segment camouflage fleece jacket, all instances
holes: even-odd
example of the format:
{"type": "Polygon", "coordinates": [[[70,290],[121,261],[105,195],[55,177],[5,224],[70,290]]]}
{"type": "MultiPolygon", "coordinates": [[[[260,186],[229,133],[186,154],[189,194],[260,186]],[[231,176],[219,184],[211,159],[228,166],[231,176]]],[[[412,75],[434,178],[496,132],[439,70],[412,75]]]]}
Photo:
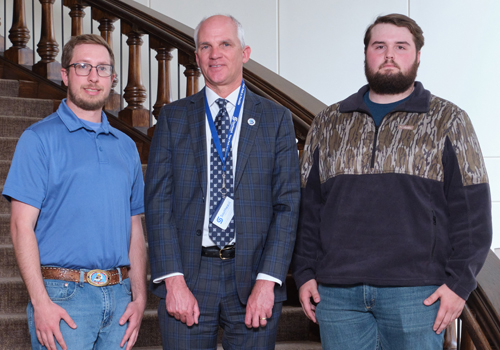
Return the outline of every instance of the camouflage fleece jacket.
{"type": "Polygon", "coordinates": [[[490,248],[492,232],[490,195],[487,174],[478,141],[467,114],[454,104],[433,95],[418,82],[410,98],[385,117],[377,128],[362,98],[368,86],[341,102],[328,107],[315,118],[309,132],[301,161],[302,202],[292,272],[299,287],[312,278],[323,284],[355,284],[362,283],[383,286],[401,286],[446,285],[465,300],[476,286],[475,277],[481,268],[490,248]]]}

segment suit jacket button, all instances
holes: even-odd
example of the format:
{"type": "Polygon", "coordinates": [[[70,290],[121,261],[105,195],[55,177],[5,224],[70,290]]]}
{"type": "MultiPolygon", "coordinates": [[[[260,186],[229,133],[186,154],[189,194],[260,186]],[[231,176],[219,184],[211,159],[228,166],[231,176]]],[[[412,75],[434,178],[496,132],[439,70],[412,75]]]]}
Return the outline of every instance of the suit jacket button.
{"type": "Polygon", "coordinates": [[[196,233],[199,237],[202,233],[202,230],[197,230],[196,233]]]}

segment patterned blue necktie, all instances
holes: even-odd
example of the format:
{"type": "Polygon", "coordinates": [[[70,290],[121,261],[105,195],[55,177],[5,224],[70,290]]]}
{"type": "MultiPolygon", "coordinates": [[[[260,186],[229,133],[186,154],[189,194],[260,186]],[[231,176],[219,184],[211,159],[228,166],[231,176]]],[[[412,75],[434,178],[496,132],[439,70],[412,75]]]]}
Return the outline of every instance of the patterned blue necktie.
{"type": "MultiPolygon", "coordinates": [[[[232,150],[229,151],[226,161],[225,182],[225,186],[223,186],[223,165],[212,138],[211,146],[210,169],[211,170],[210,177],[210,216],[212,216],[219,203],[224,198],[224,194],[233,198],[233,171],[232,150]]],[[[230,125],[230,119],[226,109],[227,100],[223,99],[218,99],[214,102],[219,106],[219,111],[215,118],[214,122],[221,144],[223,157],[225,154],[227,137],[230,125]]],[[[216,245],[221,249],[230,243],[234,237],[234,216],[228,227],[224,230],[209,221],[209,236],[216,245]]]]}

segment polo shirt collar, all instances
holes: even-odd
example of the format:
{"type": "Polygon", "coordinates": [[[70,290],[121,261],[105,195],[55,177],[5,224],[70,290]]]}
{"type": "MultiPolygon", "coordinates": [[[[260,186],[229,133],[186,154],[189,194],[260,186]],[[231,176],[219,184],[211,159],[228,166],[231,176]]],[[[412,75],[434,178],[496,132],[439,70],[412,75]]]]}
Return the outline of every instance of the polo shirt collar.
{"type": "MultiPolygon", "coordinates": [[[[68,106],[65,98],[61,102],[58,108],[57,112],[60,118],[70,132],[72,132],[83,128],[89,131],[94,131],[82,122],[68,106]]],[[[104,112],[101,112],[101,126],[103,133],[107,134],[111,134],[117,138],[119,138],[114,128],[111,127],[107,118],[104,112]]]]}

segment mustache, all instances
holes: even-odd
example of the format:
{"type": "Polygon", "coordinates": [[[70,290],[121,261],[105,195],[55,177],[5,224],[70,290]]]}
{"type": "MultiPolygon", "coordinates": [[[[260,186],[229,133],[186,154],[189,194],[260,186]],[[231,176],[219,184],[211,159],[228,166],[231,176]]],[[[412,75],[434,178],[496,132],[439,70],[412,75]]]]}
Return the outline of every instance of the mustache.
{"type": "Polygon", "coordinates": [[[384,63],[379,66],[379,69],[382,69],[384,65],[389,64],[390,64],[399,69],[401,69],[399,65],[397,63],[392,60],[386,60],[384,63]]]}
{"type": "Polygon", "coordinates": [[[103,90],[103,87],[99,85],[95,84],[89,84],[91,85],[86,85],[82,87],[85,89],[90,89],[99,90],[103,90]]]}

